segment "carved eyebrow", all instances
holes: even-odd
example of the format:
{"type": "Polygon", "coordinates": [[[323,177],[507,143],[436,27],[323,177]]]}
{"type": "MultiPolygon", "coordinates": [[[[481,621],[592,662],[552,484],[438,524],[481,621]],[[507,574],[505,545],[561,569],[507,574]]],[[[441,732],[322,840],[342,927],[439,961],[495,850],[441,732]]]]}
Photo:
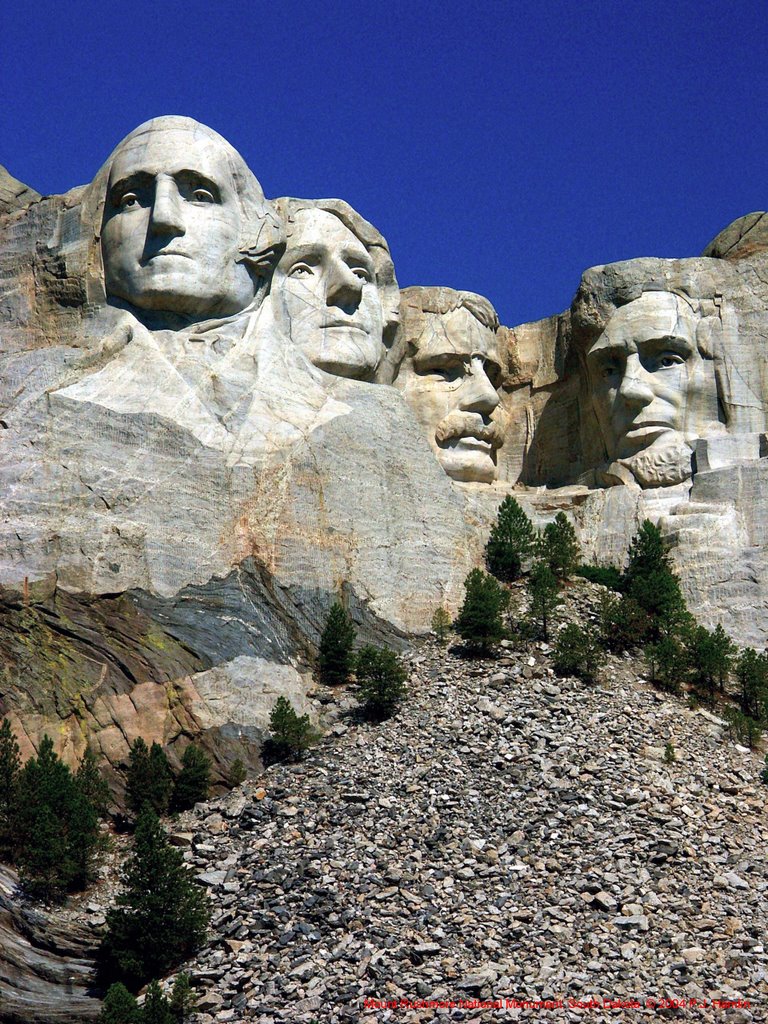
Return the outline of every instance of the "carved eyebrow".
{"type": "MultiPolygon", "coordinates": [[[[156,175],[148,171],[137,171],[117,181],[109,190],[109,198],[112,203],[126,192],[136,189],[149,188],[154,183],[156,175]]],[[[204,174],[194,169],[183,168],[170,173],[171,177],[196,184],[206,188],[213,194],[215,198],[220,199],[221,191],[219,185],[204,174]]]]}
{"type": "MultiPolygon", "coordinates": [[[[293,247],[289,245],[287,254],[292,261],[313,258],[317,258],[320,253],[325,254],[333,252],[334,248],[323,242],[307,243],[293,247]]],[[[351,265],[363,267],[373,274],[376,270],[372,259],[368,253],[362,253],[350,248],[342,247],[340,251],[340,257],[351,265]]]]}

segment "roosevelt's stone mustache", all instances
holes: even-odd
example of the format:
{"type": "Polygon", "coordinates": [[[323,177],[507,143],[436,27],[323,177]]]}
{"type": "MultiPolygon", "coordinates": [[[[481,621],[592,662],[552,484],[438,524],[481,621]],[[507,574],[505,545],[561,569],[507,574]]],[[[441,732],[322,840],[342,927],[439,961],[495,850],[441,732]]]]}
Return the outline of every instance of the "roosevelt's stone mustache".
{"type": "Polygon", "coordinates": [[[452,412],[439,423],[435,431],[435,438],[438,443],[442,444],[452,439],[470,436],[482,441],[488,442],[494,448],[500,447],[503,442],[503,432],[500,424],[496,422],[486,423],[481,415],[474,413],[452,412]]]}

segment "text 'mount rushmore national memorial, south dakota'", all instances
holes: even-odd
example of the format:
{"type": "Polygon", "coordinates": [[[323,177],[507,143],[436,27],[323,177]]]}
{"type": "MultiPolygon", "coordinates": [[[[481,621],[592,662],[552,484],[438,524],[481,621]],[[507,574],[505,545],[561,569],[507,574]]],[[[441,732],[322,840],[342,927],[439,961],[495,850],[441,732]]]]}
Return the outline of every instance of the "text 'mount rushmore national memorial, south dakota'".
{"type": "Polygon", "coordinates": [[[503,327],[489,297],[436,284],[399,289],[390,246],[374,226],[342,199],[265,198],[257,176],[228,141],[194,120],[168,115],[143,124],[118,143],[90,184],[43,198],[5,173],[0,176],[0,579],[3,704],[28,754],[47,730],[69,761],[81,755],[87,738],[114,765],[126,759],[128,735],[171,743],[180,735],[198,735],[216,758],[255,757],[277,692],[302,708],[319,635],[333,601],[342,598],[364,639],[398,645],[427,630],[436,606],[456,612],[467,572],[482,562],[485,540],[499,504],[511,492],[540,526],[563,510],[576,527],[585,561],[620,564],[641,521],[654,520],[667,539],[691,609],[704,625],[722,624],[737,642],[763,646],[768,636],[768,215],[753,212],[726,228],[700,256],[674,260],[645,257],[586,270],[569,310],[535,323],[503,327]]]}

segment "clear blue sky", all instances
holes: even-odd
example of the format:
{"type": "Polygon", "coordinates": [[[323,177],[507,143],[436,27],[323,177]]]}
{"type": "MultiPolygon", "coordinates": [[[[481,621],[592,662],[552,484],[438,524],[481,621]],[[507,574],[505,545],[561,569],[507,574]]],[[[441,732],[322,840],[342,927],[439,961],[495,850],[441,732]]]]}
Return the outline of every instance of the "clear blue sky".
{"type": "Polygon", "coordinates": [[[160,113],[188,114],[221,132],[243,154],[269,195],[339,196],[361,210],[389,239],[401,285],[445,284],[481,292],[492,300],[507,325],[535,319],[568,307],[582,271],[591,265],[638,256],[695,256],[716,233],[739,215],[768,207],[768,8],[763,0],[535,2],[358,2],[171,0],[29,2],[0,4],[0,163],[39,192],[59,192],[90,180],[115,144],[137,124],[160,113]]]}

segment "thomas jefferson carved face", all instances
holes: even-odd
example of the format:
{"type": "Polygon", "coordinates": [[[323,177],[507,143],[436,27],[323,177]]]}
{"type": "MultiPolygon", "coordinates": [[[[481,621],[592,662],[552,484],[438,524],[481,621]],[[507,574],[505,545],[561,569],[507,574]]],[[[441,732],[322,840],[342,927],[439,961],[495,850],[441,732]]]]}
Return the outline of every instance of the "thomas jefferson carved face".
{"type": "Polygon", "coordinates": [[[255,296],[255,286],[246,264],[238,262],[242,215],[228,152],[212,133],[180,127],[155,127],[129,138],[116,151],[109,177],[102,232],[102,253],[107,294],[141,310],[167,312],[192,320],[235,313],[245,308],[255,296]]]}
{"type": "Polygon", "coordinates": [[[306,355],[313,364],[330,373],[346,377],[370,380],[385,352],[382,337],[384,317],[372,259],[364,244],[335,215],[320,209],[302,209],[295,213],[285,252],[274,273],[273,290],[287,320],[291,339],[306,355]]]}
{"type": "Polygon", "coordinates": [[[401,390],[423,428],[438,459],[445,470],[454,480],[491,483],[496,475],[496,453],[502,442],[501,428],[491,417],[500,402],[496,387],[500,380],[501,370],[495,331],[479,322],[467,308],[462,307],[443,314],[425,314],[424,327],[411,355],[402,364],[395,383],[401,390]]]}
{"type": "Polygon", "coordinates": [[[696,435],[707,420],[717,420],[717,394],[712,363],[702,359],[696,344],[697,317],[684,300],[669,292],[646,292],[639,298],[620,308],[611,318],[602,334],[586,354],[593,404],[610,459],[628,459],[645,450],[657,450],[696,435]]]}

